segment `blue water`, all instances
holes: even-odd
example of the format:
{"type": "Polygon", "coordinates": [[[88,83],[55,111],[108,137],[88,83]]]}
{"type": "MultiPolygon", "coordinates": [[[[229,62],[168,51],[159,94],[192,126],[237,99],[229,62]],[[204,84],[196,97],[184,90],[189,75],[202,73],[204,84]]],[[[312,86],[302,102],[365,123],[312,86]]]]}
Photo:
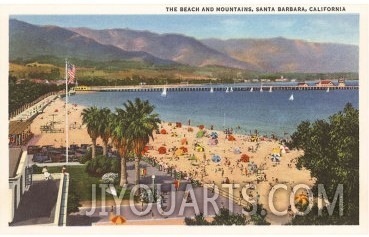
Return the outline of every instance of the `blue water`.
{"type": "Polygon", "coordinates": [[[208,128],[213,125],[214,129],[221,130],[225,128],[233,128],[235,132],[243,134],[248,134],[256,129],[262,134],[269,135],[273,133],[281,137],[286,133],[292,134],[300,122],[305,120],[314,121],[317,119],[328,119],[328,117],[343,109],[345,104],[349,102],[356,108],[358,108],[359,102],[359,90],[332,90],[328,93],[323,90],[317,90],[315,91],[274,91],[270,93],[267,91],[262,92],[256,91],[252,92],[244,91],[240,91],[229,93],[218,91],[211,93],[203,91],[183,92],[173,92],[169,91],[167,97],[161,97],[161,92],[100,92],[84,94],[79,94],[69,97],[69,102],[85,106],[108,107],[113,110],[117,107],[123,107],[123,103],[129,100],[133,100],[137,97],[148,101],[155,106],[155,111],[163,121],[180,122],[187,125],[189,118],[192,125],[204,124],[208,128]],[[290,93],[294,93],[294,100],[289,102],[290,93]]]}

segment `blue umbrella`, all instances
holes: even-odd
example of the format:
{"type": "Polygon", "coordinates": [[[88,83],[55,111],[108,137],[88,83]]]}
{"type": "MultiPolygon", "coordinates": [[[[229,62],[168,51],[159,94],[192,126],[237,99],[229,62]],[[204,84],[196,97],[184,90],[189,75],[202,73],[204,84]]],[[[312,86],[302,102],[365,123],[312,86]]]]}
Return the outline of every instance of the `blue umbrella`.
{"type": "Polygon", "coordinates": [[[212,139],[217,139],[218,137],[218,136],[217,132],[212,132],[210,136],[211,136],[212,139]]]}
{"type": "Polygon", "coordinates": [[[212,157],[212,161],[216,163],[219,163],[221,161],[221,157],[218,155],[213,155],[212,157]]]}

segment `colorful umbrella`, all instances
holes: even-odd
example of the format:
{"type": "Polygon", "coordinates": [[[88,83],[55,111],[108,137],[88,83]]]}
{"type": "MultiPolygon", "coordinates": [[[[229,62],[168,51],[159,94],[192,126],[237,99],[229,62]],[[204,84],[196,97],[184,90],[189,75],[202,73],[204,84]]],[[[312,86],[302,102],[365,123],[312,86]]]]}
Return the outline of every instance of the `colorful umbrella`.
{"type": "Polygon", "coordinates": [[[112,223],[117,225],[118,224],[123,224],[127,221],[126,220],[123,216],[115,215],[117,216],[113,216],[111,219],[111,221],[112,223]]]}
{"type": "Polygon", "coordinates": [[[303,193],[301,193],[295,197],[295,202],[298,203],[302,203],[300,204],[304,205],[308,203],[308,197],[303,193]]]}

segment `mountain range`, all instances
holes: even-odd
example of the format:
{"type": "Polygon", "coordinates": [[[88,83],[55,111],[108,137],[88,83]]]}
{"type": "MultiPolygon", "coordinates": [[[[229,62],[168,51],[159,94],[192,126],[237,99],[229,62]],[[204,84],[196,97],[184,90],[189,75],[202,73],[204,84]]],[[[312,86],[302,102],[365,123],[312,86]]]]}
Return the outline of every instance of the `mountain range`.
{"type": "Polygon", "coordinates": [[[11,61],[19,58],[28,59],[44,55],[84,59],[99,61],[120,60],[131,60],[160,65],[187,65],[200,67],[213,65],[217,66],[242,69],[250,71],[265,72],[304,72],[308,73],[343,72],[358,72],[359,58],[359,46],[333,43],[314,43],[296,39],[287,39],[282,37],[265,39],[231,39],[227,40],[215,39],[205,39],[201,40],[180,34],[159,34],[152,32],[127,29],[111,29],[97,30],[86,28],[65,28],[57,26],[42,26],[34,25],[14,19],[9,20],[9,56],[11,61]]]}

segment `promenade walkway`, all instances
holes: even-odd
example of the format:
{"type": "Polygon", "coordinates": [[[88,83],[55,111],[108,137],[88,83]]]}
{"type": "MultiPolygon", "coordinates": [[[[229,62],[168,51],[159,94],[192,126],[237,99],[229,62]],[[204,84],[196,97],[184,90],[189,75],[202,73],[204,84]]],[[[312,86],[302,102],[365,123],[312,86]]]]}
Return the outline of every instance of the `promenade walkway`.
{"type": "MultiPolygon", "coordinates": [[[[170,220],[169,222],[179,223],[186,217],[194,217],[196,214],[203,213],[209,216],[214,216],[220,207],[232,208],[235,213],[242,213],[242,207],[226,198],[203,187],[196,187],[192,189],[185,180],[182,180],[178,191],[170,189],[174,179],[166,173],[155,168],[144,162],[141,162],[143,166],[147,168],[147,176],[141,178],[140,183],[145,184],[149,187],[152,187],[152,175],[155,175],[155,184],[160,184],[164,195],[164,202],[162,205],[164,213],[158,207],[158,203],[152,203],[148,204],[144,203],[125,200],[121,203],[118,200],[118,205],[112,202],[101,202],[101,200],[96,200],[96,208],[92,210],[91,205],[82,206],[78,213],[74,213],[68,216],[67,225],[75,226],[86,225],[107,225],[111,224],[110,219],[110,214],[124,216],[127,220],[127,224],[140,222],[144,226],[146,221],[151,221],[155,220],[159,221],[170,220]],[[186,188],[192,192],[194,197],[190,203],[184,197],[186,192],[186,188]],[[114,208],[114,213],[109,213],[112,205],[114,208]]],[[[128,162],[127,166],[128,170],[128,179],[129,183],[134,183],[134,166],[133,162],[128,162]]],[[[112,195],[107,193],[105,195],[112,195]]]]}

